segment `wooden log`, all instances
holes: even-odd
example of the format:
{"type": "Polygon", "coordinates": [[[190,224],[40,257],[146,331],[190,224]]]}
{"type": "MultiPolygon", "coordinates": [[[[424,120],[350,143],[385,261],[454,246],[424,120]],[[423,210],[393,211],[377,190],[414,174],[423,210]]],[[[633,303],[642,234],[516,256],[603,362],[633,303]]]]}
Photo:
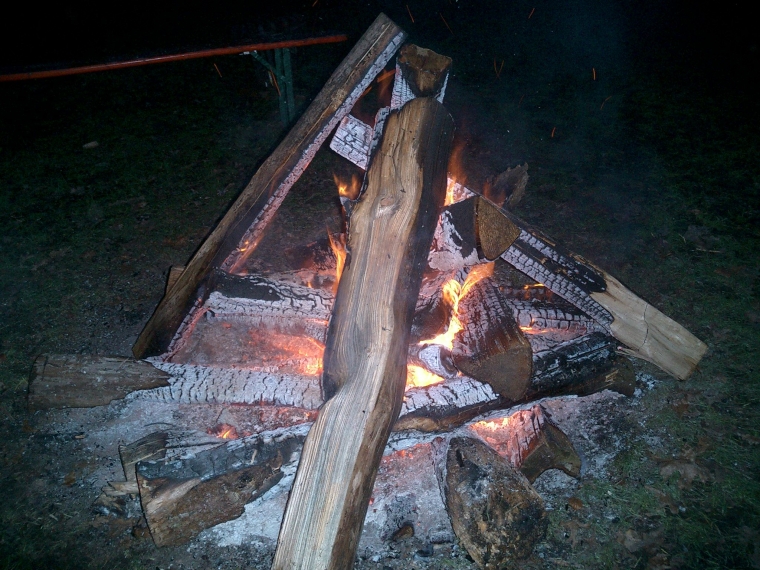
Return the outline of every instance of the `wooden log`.
{"type": "Polygon", "coordinates": [[[489,384],[497,394],[514,401],[520,400],[528,388],[532,374],[532,349],[514,318],[510,307],[502,298],[495,283],[489,278],[484,278],[470,287],[459,301],[457,315],[463,329],[457,335],[453,344],[452,352],[454,363],[458,369],[468,376],[489,384]]]}
{"type": "Polygon", "coordinates": [[[40,355],[34,363],[29,382],[28,405],[31,410],[72,407],[83,408],[107,405],[113,400],[124,398],[128,393],[141,390],[146,390],[169,385],[169,375],[157,369],[147,362],[136,361],[129,357],[112,357],[81,355],[53,355],[40,355]]]}
{"type": "Polygon", "coordinates": [[[523,198],[529,177],[527,172],[528,168],[528,164],[526,163],[513,168],[509,168],[492,179],[489,179],[489,183],[484,188],[484,195],[489,201],[498,206],[504,206],[509,209],[513,209],[523,198]]]}
{"type": "Polygon", "coordinates": [[[240,516],[246,505],[267,491],[282,478],[282,466],[294,460],[300,450],[305,431],[302,427],[279,437],[253,438],[208,450],[181,461],[143,461],[137,464],[137,480],[143,512],[153,539],[157,546],[175,546],[189,541],[204,529],[240,516]]]}
{"type": "Polygon", "coordinates": [[[548,526],[548,520],[542,499],[523,475],[486,444],[475,438],[456,437],[451,439],[447,446],[443,446],[436,463],[439,480],[453,529],[462,544],[481,569],[494,570],[506,567],[517,559],[529,556],[535,544],[544,537],[548,526]]]}
{"type": "Polygon", "coordinates": [[[189,309],[198,297],[199,287],[215,265],[230,269],[238,265],[256,245],[266,227],[289,190],[308,165],[321,145],[340,120],[346,115],[366,88],[391,58],[407,35],[382,13],[349,53],[290,132],[258,170],[248,185],[195,254],[175,285],[161,301],[133,347],[133,353],[136,358],[160,354],[165,351],[189,309]]]}
{"type": "Polygon", "coordinates": [[[378,465],[389,434],[400,409],[406,377],[406,360],[411,322],[425,262],[445,194],[445,170],[453,132],[453,120],[437,101],[427,99],[416,99],[388,118],[382,144],[368,171],[367,190],[353,211],[348,242],[350,257],[340,281],[327,340],[324,360],[323,389],[328,398],[306,441],[281,528],[272,568],[351,568],[378,465]]]}
{"type": "Polygon", "coordinates": [[[398,109],[413,98],[420,97],[433,97],[442,103],[444,96],[452,60],[428,49],[422,48],[413,44],[408,44],[401,49],[397,61],[396,74],[391,99],[391,109],[398,109]]]}
{"type": "Polygon", "coordinates": [[[165,290],[165,295],[169,293],[180,277],[185,270],[185,266],[171,266],[167,278],[165,290]]]}

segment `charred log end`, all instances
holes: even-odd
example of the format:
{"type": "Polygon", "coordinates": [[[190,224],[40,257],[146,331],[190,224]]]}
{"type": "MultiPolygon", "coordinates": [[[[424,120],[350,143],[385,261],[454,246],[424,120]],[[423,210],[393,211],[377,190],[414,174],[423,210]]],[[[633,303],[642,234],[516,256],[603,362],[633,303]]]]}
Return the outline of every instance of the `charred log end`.
{"type": "Polygon", "coordinates": [[[539,443],[523,461],[519,471],[532,483],[544,472],[550,469],[558,469],[575,478],[580,477],[581,462],[580,458],[572,443],[566,434],[545,416],[541,430],[539,443]]]}
{"type": "Polygon", "coordinates": [[[505,352],[484,359],[477,356],[469,357],[455,356],[455,364],[460,371],[471,377],[487,383],[493,388],[496,393],[511,401],[517,401],[524,396],[530,385],[532,366],[532,354],[529,346],[518,345],[510,348],[505,352]]]}
{"type": "Polygon", "coordinates": [[[520,234],[520,229],[485,198],[479,197],[476,202],[476,223],[479,245],[484,257],[490,261],[495,260],[511,246],[520,234]]]}
{"type": "Polygon", "coordinates": [[[119,453],[126,480],[129,481],[136,481],[136,475],[135,466],[140,461],[158,460],[164,458],[166,454],[166,448],[168,437],[167,432],[154,432],[130,444],[124,445],[119,445],[119,453]]]}
{"type": "Polygon", "coordinates": [[[516,559],[528,557],[536,543],[545,536],[548,523],[543,501],[524,476],[484,443],[472,438],[453,438],[450,443],[446,457],[446,470],[444,492],[447,507],[454,531],[468,552],[481,568],[501,568],[516,559]]]}
{"type": "Polygon", "coordinates": [[[157,369],[147,362],[134,360],[127,357],[115,357],[80,355],[42,355],[36,359],[30,377],[28,399],[28,406],[31,411],[54,408],[86,408],[107,405],[113,400],[121,399],[130,392],[168,386],[169,375],[157,369]]]}
{"type": "Polygon", "coordinates": [[[415,93],[417,97],[435,96],[441,89],[448,75],[448,71],[452,62],[451,58],[436,53],[430,50],[412,44],[401,47],[398,60],[404,78],[415,93]]]}

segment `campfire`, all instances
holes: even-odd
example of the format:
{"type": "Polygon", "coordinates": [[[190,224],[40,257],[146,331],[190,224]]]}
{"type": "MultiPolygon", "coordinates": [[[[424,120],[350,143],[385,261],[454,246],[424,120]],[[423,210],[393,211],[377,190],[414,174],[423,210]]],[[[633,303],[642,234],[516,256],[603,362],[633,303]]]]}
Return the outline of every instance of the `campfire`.
{"type": "Polygon", "coordinates": [[[548,468],[579,476],[581,458],[540,402],[548,397],[585,396],[607,389],[632,396],[635,379],[629,356],[646,359],[681,379],[689,375],[705,351],[704,345],[687,331],[622,286],[614,277],[560,246],[509,212],[527,188],[527,164],[506,171],[484,195],[448,169],[454,123],[443,106],[451,59],[404,42],[404,32],[381,15],[333,75],[326,86],[185,268],[172,270],[164,298],[133,349],[137,360],[50,356],[38,360],[28,399],[32,408],[100,406],[121,398],[122,414],[140,436],[118,448],[125,479],[109,482],[97,504],[115,510],[137,496],[153,539],[158,546],[186,543],[205,529],[245,516],[251,534],[277,543],[274,567],[351,567],[356,551],[376,552],[400,533],[412,532],[434,543],[459,540],[478,564],[487,569],[528,554],[547,529],[543,501],[530,484],[548,468]],[[346,218],[345,231],[290,250],[272,271],[260,271],[254,254],[283,198],[334,129],[330,148],[366,172],[365,179],[335,180],[346,218]],[[368,125],[349,113],[398,51],[391,100],[368,125]],[[205,417],[195,430],[176,429],[176,416],[186,413],[205,417]]]}

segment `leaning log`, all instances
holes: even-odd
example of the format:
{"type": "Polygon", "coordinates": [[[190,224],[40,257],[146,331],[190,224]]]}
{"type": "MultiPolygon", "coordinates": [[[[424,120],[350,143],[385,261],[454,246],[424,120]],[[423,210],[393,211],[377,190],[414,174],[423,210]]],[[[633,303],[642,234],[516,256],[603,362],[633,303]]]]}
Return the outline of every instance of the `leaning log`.
{"type": "Polygon", "coordinates": [[[438,102],[428,98],[415,100],[388,117],[381,147],[368,172],[367,189],[353,211],[347,248],[351,256],[341,278],[327,339],[324,361],[323,389],[328,399],[307,437],[281,528],[273,568],[352,568],[364,517],[383,450],[401,405],[406,377],[406,361],[411,323],[425,261],[445,195],[445,172],[453,131],[453,120],[438,102]]]}
{"type": "Polygon", "coordinates": [[[198,295],[199,287],[215,265],[230,269],[243,263],[248,253],[253,250],[274,214],[292,186],[306,168],[321,145],[338,123],[350,110],[366,88],[391,58],[407,35],[382,13],[349,53],[290,132],[258,170],[248,185],[195,254],[178,280],[161,301],[133,347],[134,357],[139,358],[163,353],[198,295]]]}
{"type": "Polygon", "coordinates": [[[168,386],[168,374],[157,369],[147,362],[136,361],[129,357],[111,357],[84,355],[41,355],[35,360],[29,383],[28,403],[30,410],[71,407],[76,408],[83,408],[107,405],[113,400],[124,398],[130,392],[168,386]]]}

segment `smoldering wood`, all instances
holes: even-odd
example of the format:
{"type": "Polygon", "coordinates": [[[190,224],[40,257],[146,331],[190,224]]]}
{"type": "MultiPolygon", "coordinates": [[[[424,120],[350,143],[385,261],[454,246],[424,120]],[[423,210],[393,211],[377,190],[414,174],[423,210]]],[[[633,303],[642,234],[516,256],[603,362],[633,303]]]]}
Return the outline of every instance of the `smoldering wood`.
{"type": "Polygon", "coordinates": [[[351,568],[377,469],[394,421],[398,418],[406,377],[406,364],[410,327],[426,259],[445,194],[445,171],[453,133],[453,119],[435,99],[416,99],[388,118],[380,150],[371,163],[367,176],[367,189],[352,212],[347,248],[351,259],[344,269],[336,297],[324,354],[323,391],[328,398],[307,438],[283,520],[273,564],[274,569],[301,567],[351,568]]]}
{"type": "Polygon", "coordinates": [[[397,58],[396,74],[391,99],[391,109],[398,109],[413,98],[420,97],[433,97],[442,103],[444,97],[452,60],[428,49],[422,48],[413,44],[409,44],[402,47],[397,58]]]}
{"type": "MultiPolygon", "coordinates": [[[[213,449],[198,449],[196,439],[171,436],[172,455],[162,460],[143,460],[138,468],[145,485],[139,487],[136,481],[112,482],[103,489],[107,499],[120,498],[128,494],[143,494],[142,500],[154,510],[148,525],[161,545],[174,545],[187,542],[208,523],[208,515],[202,511],[210,505],[223,505],[223,510],[217,511],[218,519],[231,520],[239,515],[244,505],[269,492],[275,492],[271,485],[262,486],[251,492],[251,488],[262,476],[252,479],[253,484],[244,481],[252,464],[275,466],[280,463],[277,452],[283,457],[277,475],[294,470],[310,423],[291,426],[238,440],[217,443],[213,449]],[[203,492],[203,502],[192,501],[184,492],[199,479],[199,492],[203,492]],[[205,523],[194,523],[191,530],[179,522],[196,521],[200,517],[205,523]],[[177,524],[166,520],[170,511],[177,524]],[[160,509],[152,503],[156,500],[162,501],[160,509]]],[[[541,407],[537,405],[464,426],[455,432],[460,435],[481,438],[515,468],[526,474],[537,472],[536,464],[543,470],[555,468],[577,475],[568,464],[568,457],[558,452],[553,442],[564,435],[552,422],[541,407]]],[[[412,433],[393,433],[384,451],[386,456],[417,446],[429,444],[440,435],[412,433]]],[[[144,437],[126,447],[137,448],[150,441],[166,441],[166,432],[161,432],[144,437]]],[[[289,493],[288,479],[278,479],[277,493],[289,493]]]]}
{"type": "Polygon", "coordinates": [[[29,382],[28,403],[30,410],[71,407],[76,408],[85,408],[106,405],[112,401],[123,398],[130,392],[146,390],[169,385],[169,375],[157,369],[147,362],[136,361],[129,357],[115,357],[84,355],[66,355],[53,354],[39,356],[34,363],[29,382]]]}
{"type": "Polygon", "coordinates": [[[529,556],[535,544],[544,537],[548,526],[548,520],[542,499],[523,475],[486,444],[475,438],[456,437],[451,439],[446,447],[439,452],[436,464],[438,476],[453,529],[462,544],[480,567],[488,570],[502,568],[518,559],[529,556]]]}
{"type": "Polygon", "coordinates": [[[522,333],[512,314],[511,307],[500,297],[496,284],[489,278],[485,278],[471,287],[459,302],[458,313],[463,328],[455,337],[452,351],[454,363],[458,369],[468,376],[489,384],[497,394],[514,401],[520,400],[528,388],[532,374],[532,348],[522,333]]]}
{"type": "Polygon", "coordinates": [[[186,312],[197,300],[200,286],[213,267],[234,268],[255,246],[291,187],[306,168],[321,145],[340,120],[349,113],[355,102],[379,72],[383,69],[407,35],[382,13],[370,27],[339,66],[290,132],[254,175],[251,181],[192,258],[175,285],[162,300],[133,347],[133,354],[137,358],[160,354],[165,351],[175,333],[182,323],[186,312]]]}
{"type": "Polygon", "coordinates": [[[580,476],[581,460],[570,439],[551,419],[542,406],[538,404],[526,409],[519,410],[495,420],[487,419],[468,424],[468,429],[479,437],[514,467],[519,469],[532,484],[544,472],[551,469],[558,469],[575,478],[580,476]]]}
{"type": "Polygon", "coordinates": [[[174,546],[188,542],[204,529],[240,516],[247,504],[266,492],[282,478],[281,466],[295,461],[306,433],[303,427],[276,436],[258,437],[240,440],[180,460],[170,461],[143,461],[137,464],[137,479],[142,507],[152,537],[157,546],[174,546]]]}

